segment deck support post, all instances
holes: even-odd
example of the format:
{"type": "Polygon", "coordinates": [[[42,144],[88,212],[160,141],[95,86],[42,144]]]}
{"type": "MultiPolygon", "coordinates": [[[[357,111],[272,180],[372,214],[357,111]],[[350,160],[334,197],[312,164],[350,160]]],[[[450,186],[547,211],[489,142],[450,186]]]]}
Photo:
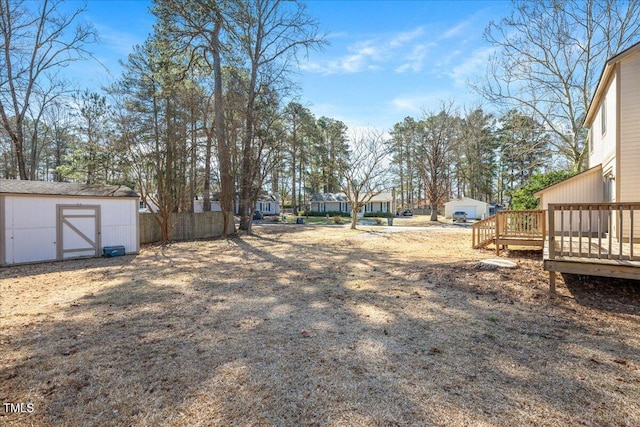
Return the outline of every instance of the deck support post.
{"type": "Polygon", "coordinates": [[[549,292],[552,296],[556,294],[556,272],[554,271],[549,271],[549,283],[550,289],[549,287],[549,292]]]}

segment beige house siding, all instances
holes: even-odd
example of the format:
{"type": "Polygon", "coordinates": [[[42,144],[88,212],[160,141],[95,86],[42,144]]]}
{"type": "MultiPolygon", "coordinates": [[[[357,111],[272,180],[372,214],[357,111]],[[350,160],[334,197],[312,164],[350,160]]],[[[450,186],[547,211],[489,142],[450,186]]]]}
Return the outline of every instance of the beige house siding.
{"type": "Polygon", "coordinates": [[[617,201],[623,202],[640,200],[640,77],[640,52],[622,60],[620,67],[621,84],[620,99],[620,133],[619,172],[617,177],[617,184],[619,191],[619,197],[617,201]]]}
{"type": "MultiPolygon", "coordinates": [[[[535,197],[539,197],[541,209],[548,210],[548,205],[552,203],[601,203],[603,200],[603,188],[602,167],[599,165],[571,178],[535,193],[535,197]]],[[[569,223],[577,224],[580,223],[579,215],[576,211],[572,216],[567,213],[561,216],[556,212],[555,220],[558,228],[561,220],[563,221],[564,229],[569,229],[569,223]]],[[[582,231],[588,231],[588,214],[583,212],[582,225],[582,231]]]]}
{"type": "MultiPolygon", "coordinates": [[[[606,129],[603,133],[602,121],[602,112],[601,103],[597,108],[590,132],[592,148],[590,151],[589,162],[590,167],[600,164],[602,165],[604,174],[616,175],[616,146],[618,130],[617,123],[617,92],[618,76],[614,74],[606,89],[605,95],[602,99],[606,107],[606,129]]],[[[615,188],[611,195],[615,201],[615,188]]]]}
{"type": "MultiPolygon", "coordinates": [[[[616,184],[619,196],[617,201],[622,202],[640,201],[640,77],[640,52],[635,53],[623,59],[620,64],[620,79],[622,83],[620,90],[620,113],[619,168],[616,184]]],[[[622,225],[622,237],[628,240],[630,232],[630,223],[629,212],[625,212],[622,225]]],[[[640,212],[634,212],[634,236],[640,236],[640,212]]],[[[618,223],[613,228],[620,228],[618,223]]]]}

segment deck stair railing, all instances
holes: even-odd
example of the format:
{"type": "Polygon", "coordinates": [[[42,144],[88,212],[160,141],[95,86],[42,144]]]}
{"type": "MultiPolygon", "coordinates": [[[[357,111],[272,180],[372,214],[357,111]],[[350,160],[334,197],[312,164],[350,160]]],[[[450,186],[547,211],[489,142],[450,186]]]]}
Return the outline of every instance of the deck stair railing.
{"type": "Polygon", "coordinates": [[[546,233],[546,228],[545,211],[541,210],[511,210],[509,211],[500,211],[495,215],[478,222],[472,225],[472,244],[473,248],[482,248],[492,244],[496,245],[496,250],[499,255],[500,248],[510,244],[515,245],[538,246],[542,247],[546,233]]]}
{"type": "Polygon", "coordinates": [[[472,224],[472,247],[475,249],[483,248],[494,243],[496,235],[496,215],[494,215],[472,224]]]}
{"type": "Polygon", "coordinates": [[[549,204],[548,211],[549,233],[548,260],[571,258],[588,258],[601,260],[640,261],[640,202],[635,203],[549,204]]]}

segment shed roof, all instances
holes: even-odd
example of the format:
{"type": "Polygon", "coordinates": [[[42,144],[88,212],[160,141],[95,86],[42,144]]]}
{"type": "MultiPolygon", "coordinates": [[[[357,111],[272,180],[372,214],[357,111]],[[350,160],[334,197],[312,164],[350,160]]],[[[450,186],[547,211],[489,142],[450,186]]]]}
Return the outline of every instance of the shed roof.
{"type": "Polygon", "coordinates": [[[462,198],[450,200],[449,202],[443,203],[446,205],[458,203],[471,203],[489,205],[489,203],[467,197],[462,197],[462,198]]]}
{"type": "Polygon", "coordinates": [[[66,183],[22,180],[10,180],[0,179],[0,194],[44,195],[76,196],[97,197],[140,197],[137,193],[125,186],[103,185],[95,184],[91,185],[87,184],[66,183]]]}

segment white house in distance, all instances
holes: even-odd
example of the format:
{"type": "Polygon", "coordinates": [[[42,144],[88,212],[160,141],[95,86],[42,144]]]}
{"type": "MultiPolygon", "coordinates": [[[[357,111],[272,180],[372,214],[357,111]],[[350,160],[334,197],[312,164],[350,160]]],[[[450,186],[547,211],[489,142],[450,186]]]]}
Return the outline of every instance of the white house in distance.
{"type": "Polygon", "coordinates": [[[103,246],[124,246],[126,253],[137,253],[139,249],[138,208],[138,194],[126,187],[120,186],[97,185],[11,180],[0,180],[0,265],[7,265],[101,256],[103,246]]]}
{"type": "MultiPolygon", "coordinates": [[[[315,212],[342,212],[351,214],[351,205],[344,193],[317,193],[312,196],[310,202],[310,211],[315,212]]],[[[374,196],[365,206],[361,213],[389,213],[393,212],[393,198],[391,192],[383,192],[374,196]]]]}
{"type": "Polygon", "coordinates": [[[490,216],[490,204],[474,199],[466,197],[462,197],[462,198],[449,201],[445,203],[445,217],[451,219],[454,212],[462,211],[466,213],[468,219],[483,219],[490,216]]]}
{"type": "MultiPolygon", "coordinates": [[[[279,197],[269,194],[260,194],[256,203],[256,210],[260,211],[265,215],[280,215],[279,197]]],[[[203,200],[201,195],[194,200],[194,212],[196,213],[203,212],[203,200]]],[[[221,211],[220,205],[218,200],[219,196],[218,194],[214,196],[215,200],[211,199],[211,211],[221,211]]],[[[236,200],[234,200],[234,212],[237,216],[239,213],[238,209],[239,205],[236,195],[236,200]]]]}
{"type": "MultiPolygon", "coordinates": [[[[256,209],[260,211],[265,215],[279,215],[280,213],[279,198],[270,194],[263,194],[258,197],[258,201],[256,203],[256,209]]],[[[204,201],[203,196],[196,196],[193,202],[194,213],[199,213],[203,212],[204,201]]],[[[211,204],[211,211],[217,212],[221,211],[218,194],[213,194],[210,202],[211,204]]],[[[150,200],[148,206],[140,202],[140,211],[147,212],[151,209],[157,212],[157,206],[154,205],[150,200]]],[[[238,209],[239,205],[236,194],[234,202],[234,214],[238,215],[239,213],[238,209]]]]}

